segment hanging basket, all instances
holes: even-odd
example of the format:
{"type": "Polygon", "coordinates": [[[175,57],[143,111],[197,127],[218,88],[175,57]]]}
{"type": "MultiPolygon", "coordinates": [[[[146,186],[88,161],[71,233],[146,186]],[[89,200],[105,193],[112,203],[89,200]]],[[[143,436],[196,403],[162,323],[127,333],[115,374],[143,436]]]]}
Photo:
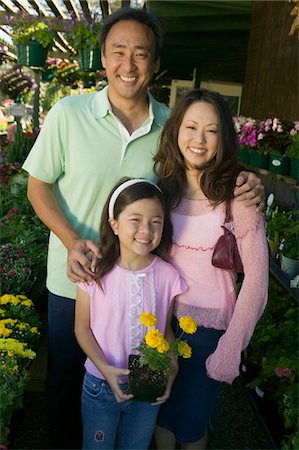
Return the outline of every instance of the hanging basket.
{"type": "Polygon", "coordinates": [[[134,396],[133,400],[143,401],[153,403],[156,401],[157,397],[161,396],[165,391],[167,379],[164,373],[160,371],[154,371],[150,369],[147,365],[141,367],[139,364],[140,355],[129,355],[129,362],[128,367],[130,370],[128,383],[128,387],[129,393],[133,394],[134,396]]]}
{"type": "Polygon", "coordinates": [[[94,71],[102,69],[101,60],[101,53],[100,48],[93,48],[95,49],[87,48],[81,48],[79,52],[80,58],[80,68],[83,70],[94,70],[94,71]]]}
{"type": "Polygon", "coordinates": [[[39,43],[34,42],[26,44],[17,44],[17,52],[18,64],[25,66],[35,67],[40,68],[44,67],[47,58],[48,52],[48,47],[44,47],[39,43]]]}

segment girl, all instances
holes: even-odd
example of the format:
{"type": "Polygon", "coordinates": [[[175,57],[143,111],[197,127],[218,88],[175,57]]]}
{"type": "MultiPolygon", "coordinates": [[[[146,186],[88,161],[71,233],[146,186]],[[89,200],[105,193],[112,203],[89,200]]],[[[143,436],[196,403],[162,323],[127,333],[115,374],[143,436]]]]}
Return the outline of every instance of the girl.
{"type": "Polygon", "coordinates": [[[132,400],[132,395],[126,393],[128,369],[128,355],[137,348],[144,336],[145,331],[139,320],[140,314],[148,310],[157,316],[157,327],[169,341],[173,336],[170,325],[172,310],[172,299],[185,290],[185,285],[175,269],[156,255],[167,256],[171,245],[172,229],[160,188],[151,182],[141,179],[127,179],[118,186],[109,197],[103,211],[100,228],[102,258],[97,263],[95,275],[96,281],[89,283],[83,282],[78,284],[76,305],[75,332],[78,342],[88,357],[85,364],[86,372],[83,385],[82,397],[83,449],[146,449],[151,439],[159,407],[168,398],[176,371],[169,379],[165,393],[153,404],[132,400]]]}
{"type": "Polygon", "coordinates": [[[166,197],[172,211],[171,216],[174,233],[170,261],[187,282],[188,290],[178,296],[175,302],[173,327],[177,330],[177,320],[186,313],[202,325],[194,335],[188,337],[193,350],[192,359],[180,361],[178,375],[174,383],[170,398],[160,409],[156,436],[158,449],[175,449],[175,439],[188,449],[205,449],[207,436],[206,431],[221,382],[231,383],[238,376],[242,350],[247,346],[266,304],[268,280],[268,252],[262,217],[254,207],[245,207],[244,203],[231,198],[238,169],[236,136],[231,114],[221,94],[205,90],[193,90],[187,94],[173,111],[162,132],[159,150],[155,160],[155,169],[161,180],[161,186],[166,192],[166,197]],[[215,245],[223,232],[221,226],[225,221],[226,204],[230,202],[233,228],[244,269],[244,281],[237,297],[236,290],[236,273],[212,266],[212,256],[215,245]]]}

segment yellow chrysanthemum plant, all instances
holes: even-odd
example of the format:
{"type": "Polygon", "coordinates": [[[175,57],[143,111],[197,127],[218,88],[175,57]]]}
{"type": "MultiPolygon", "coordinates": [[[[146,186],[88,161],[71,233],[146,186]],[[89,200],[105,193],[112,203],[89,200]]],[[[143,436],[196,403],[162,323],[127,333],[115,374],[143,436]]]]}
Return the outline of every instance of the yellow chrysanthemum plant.
{"type": "Polygon", "coordinates": [[[155,316],[148,312],[146,312],[140,315],[140,322],[147,328],[149,328],[142,342],[138,348],[140,355],[140,366],[148,365],[151,370],[155,370],[162,371],[166,376],[170,375],[173,369],[172,359],[180,356],[184,358],[190,358],[192,354],[192,350],[188,343],[182,340],[183,333],[190,334],[194,334],[196,331],[198,326],[197,322],[187,315],[179,319],[179,324],[182,331],[181,335],[170,343],[168,343],[161,332],[155,328],[157,320],[155,316]]]}
{"type": "Polygon", "coordinates": [[[3,445],[8,443],[9,427],[14,410],[22,406],[22,395],[26,384],[29,378],[29,367],[36,354],[32,349],[37,345],[40,335],[38,328],[40,321],[32,301],[24,295],[3,294],[0,298],[0,396],[1,400],[0,405],[0,440],[3,445]]]}

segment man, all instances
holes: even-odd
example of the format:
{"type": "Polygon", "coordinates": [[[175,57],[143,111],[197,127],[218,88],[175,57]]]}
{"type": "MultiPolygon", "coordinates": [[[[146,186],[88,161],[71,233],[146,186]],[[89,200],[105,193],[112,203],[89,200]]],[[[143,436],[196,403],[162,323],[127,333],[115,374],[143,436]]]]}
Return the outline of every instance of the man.
{"type": "MultiPolygon", "coordinates": [[[[157,181],[153,171],[153,156],[156,151],[160,132],[169,112],[168,108],[154,100],[147,90],[152,76],[159,71],[163,37],[159,20],[144,10],[123,8],[116,11],[105,19],[101,30],[102,62],[107,74],[108,86],[99,93],[65,98],[56,104],[48,114],[40,134],[23,167],[29,172],[28,197],[39,217],[51,229],[48,257],[47,287],[49,291],[48,315],[49,363],[47,391],[49,416],[52,431],[56,436],[58,448],[75,448],[78,444],[80,397],[84,356],[75,340],[74,331],[74,303],[76,288],[73,282],[93,279],[88,256],[90,250],[97,254],[98,229],[103,205],[112,187],[122,176],[141,177],[157,181]]],[[[238,187],[235,193],[257,204],[260,200],[250,188],[252,184],[263,195],[259,179],[252,174],[243,173],[237,180],[238,187]]]]}

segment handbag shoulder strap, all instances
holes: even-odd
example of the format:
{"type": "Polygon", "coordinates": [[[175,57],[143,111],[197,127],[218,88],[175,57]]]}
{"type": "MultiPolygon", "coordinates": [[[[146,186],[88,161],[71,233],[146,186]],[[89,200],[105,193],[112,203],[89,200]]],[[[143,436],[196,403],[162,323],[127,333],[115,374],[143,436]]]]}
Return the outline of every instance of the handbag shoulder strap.
{"type": "Polygon", "coordinates": [[[228,223],[232,221],[231,210],[231,202],[230,200],[226,200],[226,208],[225,223],[228,223]]]}

